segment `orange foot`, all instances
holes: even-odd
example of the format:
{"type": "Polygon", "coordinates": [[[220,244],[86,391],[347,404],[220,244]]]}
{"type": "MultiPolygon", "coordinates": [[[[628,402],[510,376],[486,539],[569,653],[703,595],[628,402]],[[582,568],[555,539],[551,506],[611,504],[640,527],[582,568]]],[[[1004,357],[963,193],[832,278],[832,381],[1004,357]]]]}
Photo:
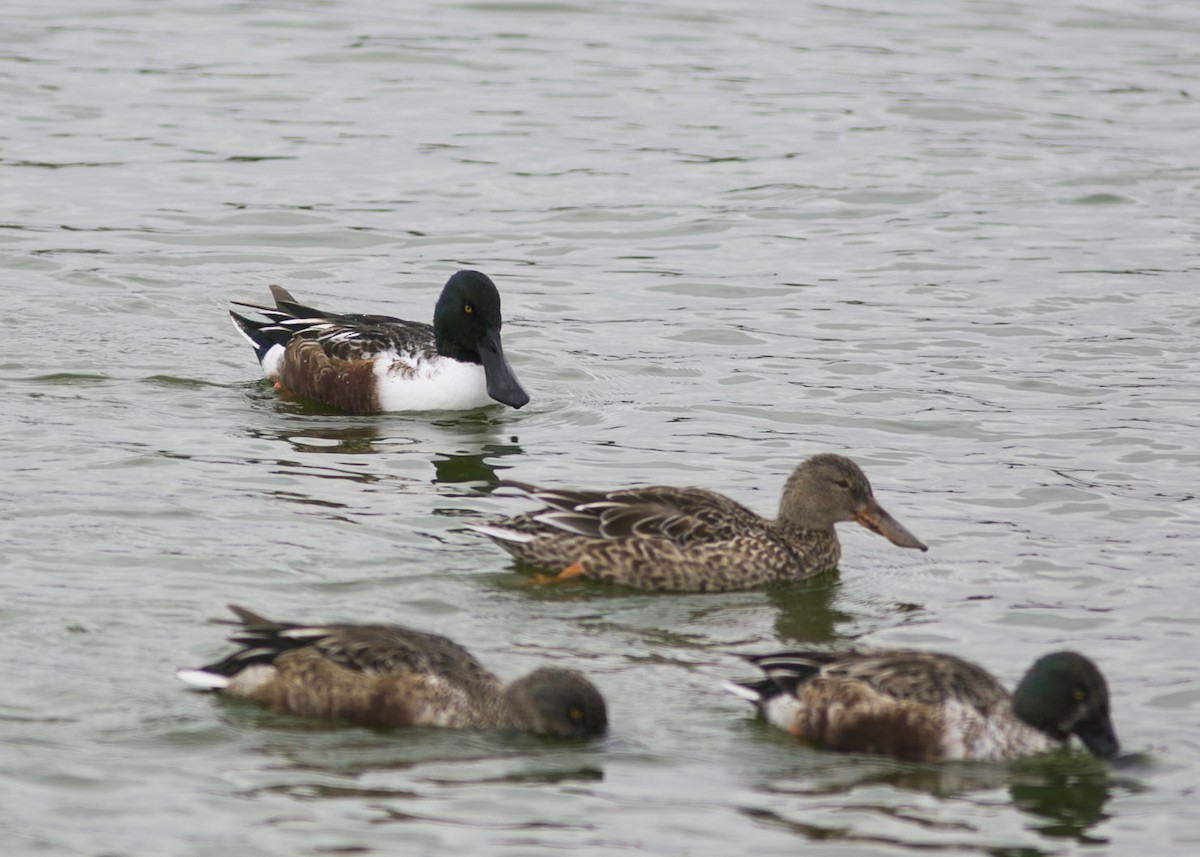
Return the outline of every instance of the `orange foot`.
{"type": "Polygon", "coordinates": [[[536,574],[531,577],[531,582],[540,585],[564,581],[582,574],[582,569],[579,563],[575,562],[564,569],[556,575],[552,575],[536,574]]]}

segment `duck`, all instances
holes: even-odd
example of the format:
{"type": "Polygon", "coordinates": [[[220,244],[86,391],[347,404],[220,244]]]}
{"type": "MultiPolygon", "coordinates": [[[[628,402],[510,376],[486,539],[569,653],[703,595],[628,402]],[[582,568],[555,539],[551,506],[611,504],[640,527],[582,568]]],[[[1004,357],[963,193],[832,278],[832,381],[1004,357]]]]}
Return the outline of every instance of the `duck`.
{"type": "Polygon", "coordinates": [[[498,487],[516,490],[545,505],[541,510],[467,527],[489,538],[519,561],[538,568],[558,572],[556,579],[562,580],[581,575],[592,580],[645,590],[705,592],[749,589],[775,580],[802,579],[837,567],[841,548],[833,525],[851,520],[905,548],[928,549],[875,500],[869,480],[857,464],[845,456],[827,453],[812,456],[797,466],[786,482],[776,519],[766,519],[730,498],[706,489],[659,486],[622,488],[608,491],[543,488],[516,481],[501,481],[498,487]]]}
{"type": "Polygon", "coordinates": [[[604,734],[608,721],[605,701],[599,690],[578,670],[544,666],[506,685],[460,645],[446,637],[392,624],[309,624],[273,621],[240,606],[228,605],[237,619],[214,619],[209,621],[238,627],[229,640],[240,647],[230,655],[205,667],[177,669],[178,677],[192,687],[259,703],[276,713],[380,729],[410,726],[521,730],[551,737],[582,738],[604,734]]]}
{"type": "Polygon", "coordinates": [[[743,657],[763,671],[765,678],[755,682],[726,682],[726,689],[751,702],[771,725],[779,727],[810,747],[833,751],[879,754],[916,762],[959,760],[1004,761],[1048,752],[1066,745],[1074,734],[1095,757],[1109,758],[1118,754],[1120,746],[1111,721],[1109,693],[1105,678],[1092,660],[1074,651],[1057,651],[1038,658],[1010,696],[999,680],[981,666],[950,654],[912,650],[886,650],[874,652],[823,652],[799,651],[743,657]]]}
{"type": "Polygon", "coordinates": [[[388,412],[472,409],[497,403],[518,409],[531,401],[504,355],[500,334],[502,324],[500,295],[493,281],[481,272],[462,269],[448,278],[435,307],[432,325],[387,316],[327,312],[300,304],[284,287],[271,285],[274,308],[234,301],[235,305],[258,310],[267,320],[254,320],[231,310],[230,315],[239,333],[252,345],[264,373],[281,390],[349,413],[368,414],[388,412]]]}

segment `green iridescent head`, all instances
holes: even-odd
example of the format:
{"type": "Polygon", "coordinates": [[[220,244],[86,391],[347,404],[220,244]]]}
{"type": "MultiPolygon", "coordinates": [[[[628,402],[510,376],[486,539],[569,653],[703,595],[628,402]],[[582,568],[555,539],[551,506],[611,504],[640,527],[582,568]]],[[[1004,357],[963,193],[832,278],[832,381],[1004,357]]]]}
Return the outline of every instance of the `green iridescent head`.
{"type": "Polygon", "coordinates": [[[1078,736],[1090,752],[1101,758],[1113,757],[1119,750],[1120,746],[1111,722],[1108,686],[1103,676],[1091,659],[1074,652],[1065,651],[1047,654],[1033,664],[1013,694],[1013,711],[1020,719],[1059,740],[1066,740],[1072,734],[1078,736]]]}

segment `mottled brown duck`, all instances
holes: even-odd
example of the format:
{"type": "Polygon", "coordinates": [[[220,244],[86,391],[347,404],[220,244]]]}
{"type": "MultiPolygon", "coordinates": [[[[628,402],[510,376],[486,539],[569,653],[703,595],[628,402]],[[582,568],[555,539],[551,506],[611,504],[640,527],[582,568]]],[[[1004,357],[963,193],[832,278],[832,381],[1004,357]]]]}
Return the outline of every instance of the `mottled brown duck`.
{"type": "Polygon", "coordinates": [[[226,658],[203,667],[177,670],[179,677],[191,686],[257,702],[278,713],[378,728],[409,726],[517,729],[550,736],[583,737],[602,734],[607,726],[606,704],[598,689],[578,671],[546,666],[505,685],[464,648],[446,637],[389,624],[303,624],[272,621],[242,608],[230,605],[238,620],[211,620],[239,627],[229,639],[241,647],[226,658]]]}
{"type": "Polygon", "coordinates": [[[804,578],[838,566],[840,547],[834,524],[853,521],[901,546],[926,550],[925,546],[875,501],[868,478],[852,460],[837,454],[822,454],[811,457],[797,467],[786,482],[776,519],[764,518],[724,495],[703,489],[656,486],[597,491],[541,488],[518,482],[501,482],[501,486],[521,491],[546,506],[538,511],[469,527],[489,537],[521,562],[568,577],[580,574],[594,580],[649,590],[688,591],[719,591],[747,589],[775,580],[804,578]]]}

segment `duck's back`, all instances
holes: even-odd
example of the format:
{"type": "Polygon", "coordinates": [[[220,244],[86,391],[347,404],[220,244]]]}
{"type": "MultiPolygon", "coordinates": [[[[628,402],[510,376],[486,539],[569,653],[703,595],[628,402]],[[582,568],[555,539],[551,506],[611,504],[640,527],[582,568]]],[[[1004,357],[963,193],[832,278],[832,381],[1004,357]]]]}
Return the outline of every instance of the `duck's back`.
{"type": "Polygon", "coordinates": [[[427,324],[380,316],[363,316],[364,321],[343,325],[336,322],[315,334],[328,356],[341,360],[372,359],[382,358],[414,365],[437,358],[433,327],[427,324]]]}
{"type": "Polygon", "coordinates": [[[1017,719],[1012,711],[1010,695],[993,675],[977,665],[951,655],[898,650],[866,653],[787,653],[754,660],[770,677],[758,687],[763,691],[761,706],[767,719],[814,746],[837,751],[876,753],[917,761],[960,759],[1006,759],[1043,752],[1059,745],[1054,739],[1017,719]]]}
{"type": "Polygon", "coordinates": [[[630,537],[663,537],[681,546],[698,543],[722,541],[749,533],[760,533],[766,529],[767,523],[763,518],[726,496],[705,489],[653,486],[612,491],[577,508],[575,513],[586,510],[594,521],[595,535],[610,539],[630,537]]]}
{"type": "Polygon", "coordinates": [[[248,613],[250,620],[233,639],[245,648],[207,670],[230,676],[226,688],[231,694],[263,704],[279,713],[379,727],[414,725],[453,726],[486,725],[502,683],[464,648],[448,638],[395,625],[302,625],[270,622],[248,613]]]}
{"type": "Polygon", "coordinates": [[[972,707],[984,715],[1009,699],[1009,693],[992,674],[978,665],[952,655],[908,650],[886,650],[877,652],[830,656],[820,674],[824,677],[836,677],[863,681],[880,692],[895,698],[930,705],[939,705],[954,701],[972,707]]]}
{"type": "Polygon", "coordinates": [[[396,625],[365,624],[361,625],[332,625],[312,628],[313,633],[328,631],[313,640],[312,648],[331,661],[349,669],[376,675],[408,673],[437,676],[451,683],[464,684],[498,684],[498,680],[465,648],[447,637],[396,625]]]}

